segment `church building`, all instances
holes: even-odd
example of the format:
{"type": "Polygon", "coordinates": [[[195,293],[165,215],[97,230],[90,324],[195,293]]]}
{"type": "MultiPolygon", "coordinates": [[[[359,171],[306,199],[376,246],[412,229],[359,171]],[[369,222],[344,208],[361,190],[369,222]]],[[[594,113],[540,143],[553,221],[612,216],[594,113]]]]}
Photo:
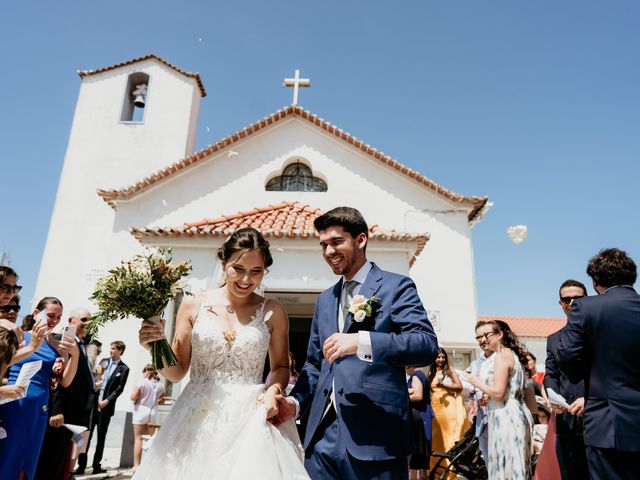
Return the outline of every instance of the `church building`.
{"type": "MultiPolygon", "coordinates": [[[[88,304],[97,279],[112,267],[149,247],[172,247],[175,261],[190,260],[194,266],[187,288],[192,291],[215,287],[218,277],[216,251],[235,228],[250,226],[260,230],[270,243],[275,262],[264,278],[261,293],[284,304],[290,317],[292,351],[299,362],[303,362],[316,296],[338,280],[323,259],[312,221],[323,212],[342,204],[360,209],[370,227],[367,257],[384,269],[412,276],[441,344],[463,364],[472,359],[477,348],[473,331],[477,316],[472,230],[492,205],[486,196],[467,196],[447,189],[299,105],[297,88],[306,81],[297,76],[287,82],[294,87],[294,101],[230,135],[196,152],[195,147],[200,102],[207,94],[200,74],[188,72],[152,54],[99,69],[79,71],[80,90],[36,289],[36,299],[48,294],[60,297],[68,309],[88,304]]],[[[131,379],[117,405],[119,411],[131,410],[129,395],[150,356],[138,343],[139,320],[131,319],[110,324],[98,332],[106,355],[110,341],[122,340],[128,345],[123,359],[131,368],[131,379]]],[[[165,313],[170,334],[177,307],[171,303],[165,313]]],[[[174,396],[182,386],[175,385],[174,396]]]]}

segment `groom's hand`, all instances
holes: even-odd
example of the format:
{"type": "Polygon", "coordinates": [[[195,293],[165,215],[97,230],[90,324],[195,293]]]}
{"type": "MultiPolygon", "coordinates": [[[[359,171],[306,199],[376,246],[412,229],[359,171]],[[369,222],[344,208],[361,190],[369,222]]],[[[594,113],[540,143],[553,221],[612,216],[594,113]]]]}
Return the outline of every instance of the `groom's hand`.
{"type": "Polygon", "coordinates": [[[288,398],[283,395],[278,394],[274,397],[278,405],[278,413],[274,416],[269,419],[269,420],[274,426],[278,426],[283,423],[290,419],[295,417],[296,413],[296,407],[295,403],[292,399],[288,398]]]}
{"type": "Polygon", "coordinates": [[[359,335],[358,333],[347,334],[341,333],[335,333],[326,339],[323,346],[323,357],[331,364],[336,360],[344,356],[357,354],[359,335]]]}

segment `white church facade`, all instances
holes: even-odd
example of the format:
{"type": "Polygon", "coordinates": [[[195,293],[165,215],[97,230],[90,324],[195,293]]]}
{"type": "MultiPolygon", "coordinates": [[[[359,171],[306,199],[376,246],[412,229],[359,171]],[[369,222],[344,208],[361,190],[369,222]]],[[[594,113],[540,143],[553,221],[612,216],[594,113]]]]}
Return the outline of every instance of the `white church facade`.
{"type": "MultiPolygon", "coordinates": [[[[201,150],[194,151],[200,101],[207,93],[198,74],[187,72],[152,54],[101,69],[80,72],[81,86],[39,276],[35,298],[53,294],[62,299],[67,309],[88,304],[97,278],[113,266],[141,251],[144,246],[172,247],[175,261],[191,260],[194,265],[188,288],[193,291],[216,286],[216,250],[234,229],[249,225],[261,230],[270,243],[275,262],[263,281],[262,294],[282,301],[291,317],[291,348],[298,358],[303,357],[316,295],[337,281],[324,261],[312,223],[315,216],[340,204],[359,208],[370,226],[369,258],[383,268],[412,276],[434,325],[441,345],[471,359],[476,349],[473,328],[477,318],[472,237],[472,229],[490,207],[487,197],[466,196],[450,191],[296,104],[296,102],[201,150]],[[142,109],[138,98],[140,84],[145,85],[142,109]]],[[[123,359],[131,368],[131,379],[116,408],[130,411],[129,395],[150,355],[137,344],[138,320],[111,323],[99,332],[105,353],[110,341],[122,340],[128,345],[123,359]]],[[[172,304],[164,315],[171,321],[176,311],[172,304]]]]}

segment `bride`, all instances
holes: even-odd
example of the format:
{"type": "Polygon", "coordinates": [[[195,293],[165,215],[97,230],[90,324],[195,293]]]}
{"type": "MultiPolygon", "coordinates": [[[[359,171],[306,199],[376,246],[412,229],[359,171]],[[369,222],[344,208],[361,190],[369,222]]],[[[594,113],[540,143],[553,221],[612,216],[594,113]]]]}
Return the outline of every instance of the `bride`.
{"type": "MultiPolygon", "coordinates": [[[[217,252],[223,268],[225,282],[221,288],[184,299],[178,311],[173,347],[178,363],[161,371],[172,382],[180,381],[191,368],[189,382],[156,435],[133,478],[154,480],[187,478],[192,479],[308,479],[303,464],[303,453],[293,420],[276,428],[268,420],[278,413],[278,405],[274,397],[286,388],[289,377],[288,317],[282,305],[275,301],[266,299],[255,293],[272,261],[268,243],[257,230],[250,228],[237,229],[217,252]],[[267,350],[270,358],[270,381],[267,386],[261,383],[267,350]]],[[[164,338],[164,330],[145,320],[139,333],[140,343],[148,350],[150,342],[164,338]]]]}

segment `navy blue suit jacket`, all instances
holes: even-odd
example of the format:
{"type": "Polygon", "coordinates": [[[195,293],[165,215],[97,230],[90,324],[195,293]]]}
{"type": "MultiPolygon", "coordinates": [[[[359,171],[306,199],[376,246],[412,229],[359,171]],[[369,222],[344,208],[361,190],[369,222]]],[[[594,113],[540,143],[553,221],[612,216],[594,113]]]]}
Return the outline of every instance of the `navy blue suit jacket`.
{"type": "MultiPolygon", "coordinates": [[[[547,339],[547,355],[545,364],[544,387],[548,389],[550,388],[564,397],[569,405],[579,398],[585,396],[584,382],[573,383],[561,370],[556,359],[558,349],[560,345],[560,339],[563,329],[551,334],[547,339]]],[[[567,437],[572,435],[582,437],[582,423],[581,418],[566,412],[556,416],[557,420],[556,433],[562,437],[567,437]]]]}
{"type": "Polygon", "coordinates": [[[560,367],[572,382],[585,381],[584,441],[587,446],[602,448],[613,448],[623,451],[640,451],[640,297],[633,288],[621,286],[609,289],[602,295],[581,298],[574,301],[567,325],[562,331],[557,356],[560,367]]]}
{"type": "Polygon", "coordinates": [[[417,293],[414,282],[408,277],[383,271],[374,264],[358,294],[368,297],[377,296],[372,315],[359,324],[349,312],[345,321],[344,333],[351,333],[361,330],[370,330],[373,357],[372,362],[364,361],[353,355],[340,358],[331,366],[322,356],[322,346],[327,338],[338,331],[338,309],[343,280],[319,295],[312,323],[306,362],[291,394],[299,402],[302,414],[310,409],[304,444],[305,449],[309,446],[323,414],[333,385],[335,385],[336,412],[340,427],[341,441],[352,456],[361,460],[386,460],[406,456],[413,451],[410,423],[411,414],[406,383],[405,366],[420,366],[432,363],[437,355],[437,338],[417,293]]]}

